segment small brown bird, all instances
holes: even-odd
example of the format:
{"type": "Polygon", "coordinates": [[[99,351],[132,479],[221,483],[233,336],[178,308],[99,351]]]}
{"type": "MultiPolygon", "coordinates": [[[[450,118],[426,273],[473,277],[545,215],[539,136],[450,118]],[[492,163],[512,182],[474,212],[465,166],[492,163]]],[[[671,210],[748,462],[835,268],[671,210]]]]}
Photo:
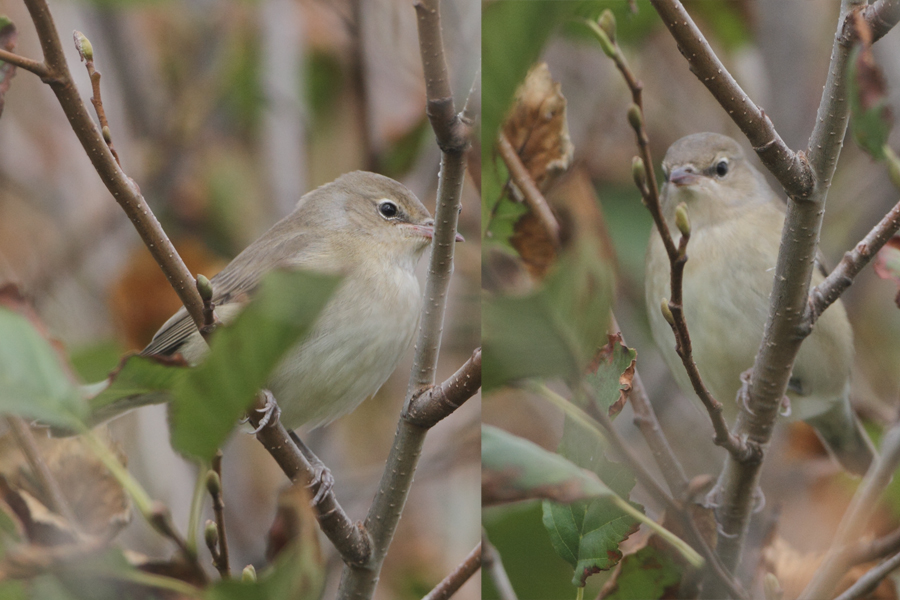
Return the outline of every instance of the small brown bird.
{"type": "MultiPolygon", "coordinates": [[[[663,162],[662,211],[673,232],[676,206],[685,202],[692,226],[683,283],[683,304],[697,366],[707,388],[725,407],[726,415],[736,415],[735,397],[740,388],[740,374],[751,367],[762,340],[786,210],[761,173],[748,162],[740,146],[731,138],[713,133],[700,133],[681,138],[670,147],[663,162]]],[[[821,315],[796,358],[787,394],[790,401],[790,418],[806,421],[815,428],[826,447],[845,469],[858,475],[866,472],[874,456],[873,446],[853,414],[849,400],[849,380],[853,354],[853,334],[843,304],[838,300],[821,315]]],[[[653,336],[680,387],[692,397],[696,397],[675,349],[674,335],[659,308],[661,299],[670,297],[669,262],[661,238],[654,228],[647,251],[645,291],[653,336]]],[[[812,285],[822,282],[824,275],[818,268],[813,274],[812,285]]]]}
{"type": "MultiPolygon", "coordinates": [[[[311,332],[284,357],[267,383],[282,410],[281,418],[288,429],[325,424],[355,409],[364,399],[374,394],[392,373],[414,338],[423,301],[414,271],[418,261],[431,242],[434,231],[433,218],[413,193],[395,180],[373,173],[357,171],[347,174],[303,196],[294,210],[251,244],[211,280],[217,316],[226,325],[250,301],[263,276],[274,268],[294,268],[342,275],[344,279],[319,316],[311,332]]],[[[183,307],[163,325],[142,353],[147,356],[180,353],[191,363],[201,362],[208,348],[183,307]]],[[[107,418],[146,402],[134,397],[112,407],[102,417],[107,418]]]]}

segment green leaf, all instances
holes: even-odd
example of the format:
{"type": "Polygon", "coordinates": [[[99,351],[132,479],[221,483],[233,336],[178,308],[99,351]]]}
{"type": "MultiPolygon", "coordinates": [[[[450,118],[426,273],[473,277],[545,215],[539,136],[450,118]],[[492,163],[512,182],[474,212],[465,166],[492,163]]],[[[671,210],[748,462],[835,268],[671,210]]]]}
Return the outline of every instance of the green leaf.
{"type": "Polygon", "coordinates": [[[0,307],[0,412],[15,414],[51,425],[67,428],[74,428],[86,413],[86,405],[80,396],[77,386],[70,379],[60,362],[60,357],[51,345],[24,316],[5,307],[0,307]]]}
{"type": "Polygon", "coordinates": [[[616,582],[612,592],[604,596],[605,600],[655,600],[665,597],[677,597],[668,592],[672,592],[671,587],[679,584],[684,570],[674,559],[670,553],[664,552],[653,546],[646,546],[633,554],[624,557],[616,578],[616,582]]]}
{"type": "Polygon", "coordinates": [[[637,530],[637,521],[624,513],[612,500],[601,499],[592,501],[583,501],[565,505],[544,501],[543,523],[549,534],[553,547],[561,557],[572,565],[574,572],[572,583],[578,587],[583,587],[587,578],[593,574],[614,567],[622,557],[618,544],[637,530]]]}
{"type": "Polygon", "coordinates": [[[488,425],[482,425],[482,487],[483,503],[487,504],[537,498],[551,498],[560,502],[571,502],[583,498],[612,494],[611,490],[591,473],[581,468],[557,454],[548,451],[529,441],[488,425]]]}
{"type": "MultiPolygon", "coordinates": [[[[615,566],[622,556],[618,545],[638,529],[637,519],[622,510],[621,505],[605,497],[564,505],[545,501],[543,521],[554,547],[560,556],[571,564],[574,570],[573,585],[583,586],[587,577],[602,570],[607,570],[615,566]]],[[[635,478],[627,468],[606,458],[607,450],[604,440],[583,427],[567,415],[565,422],[559,453],[575,464],[593,472],[620,498],[627,498],[635,484],[635,478]]],[[[639,504],[630,503],[637,512],[643,510],[639,504]]]]}
{"type": "Polygon", "coordinates": [[[526,296],[499,296],[486,298],[483,303],[483,385],[485,391],[514,380],[535,377],[561,377],[575,380],[582,375],[597,347],[604,342],[610,307],[612,275],[594,239],[586,237],[575,241],[547,276],[539,290],[526,296]]]}
{"type": "Polygon", "coordinates": [[[876,63],[870,48],[858,45],[851,53],[848,74],[853,137],[857,144],[866,152],[877,160],[883,160],[885,156],[885,148],[893,123],[893,119],[888,101],[886,81],[880,68],[876,63]]]}
{"type": "Polygon", "coordinates": [[[112,340],[106,340],[100,342],[71,349],[69,359],[73,367],[79,376],[81,381],[98,381],[104,379],[117,367],[124,352],[123,348],[116,342],[112,340]]]}
{"type": "Polygon", "coordinates": [[[172,391],[178,380],[188,372],[186,362],[164,357],[131,355],[124,358],[118,368],[110,374],[108,380],[84,388],[93,392],[89,401],[90,413],[88,421],[91,426],[98,424],[136,407],[167,402],[172,399],[172,391]]]}
{"type": "Polygon", "coordinates": [[[585,376],[584,381],[593,391],[599,410],[606,411],[611,418],[618,414],[624,406],[626,392],[630,389],[637,354],[635,350],[623,345],[621,334],[614,336],[609,336],[609,342],[597,352],[585,376]]]}
{"type": "Polygon", "coordinates": [[[175,382],[171,418],[173,447],[186,454],[207,459],[220,447],[240,416],[251,404],[257,391],[263,387],[270,374],[287,351],[307,333],[339,283],[338,277],[308,272],[273,272],[265,277],[257,296],[228,327],[219,328],[212,337],[209,355],[202,364],[190,370],[175,382]]]}

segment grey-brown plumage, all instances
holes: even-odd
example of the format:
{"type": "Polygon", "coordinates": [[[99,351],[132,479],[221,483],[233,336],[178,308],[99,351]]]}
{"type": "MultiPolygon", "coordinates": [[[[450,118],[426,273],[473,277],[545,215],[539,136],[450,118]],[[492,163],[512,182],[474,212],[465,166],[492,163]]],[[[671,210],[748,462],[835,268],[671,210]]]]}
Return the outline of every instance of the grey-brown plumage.
{"type": "MultiPolygon", "coordinates": [[[[344,275],[344,280],[319,317],[311,333],[282,360],[268,383],[282,410],[282,420],[288,428],[322,425],[352,410],[384,383],[412,342],[417,326],[422,300],[414,269],[433,235],[433,222],[427,210],[409,190],[392,179],[369,172],[352,172],[303,196],[294,210],[244,250],[211,280],[217,315],[226,325],[250,299],[264,274],[275,268],[303,269],[344,275]]],[[[141,354],[160,355],[182,354],[190,363],[200,362],[208,349],[183,308],[164,324],[141,354]]]]}
{"type": "MultiPolygon", "coordinates": [[[[674,216],[676,205],[685,202],[692,224],[683,284],[684,310],[691,336],[694,358],[706,387],[725,407],[727,416],[736,414],[734,400],[740,385],[740,374],[753,366],[767,317],[784,217],[784,206],[759,172],[748,162],[740,146],[733,139],[714,133],[700,133],[681,138],[670,147],[662,164],[667,177],[662,186],[662,211],[675,235],[674,216]]],[[[861,475],[872,461],[874,450],[852,412],[849,401],[849,380],[853,354],[852,332],[843,305],[839,300],[823,313],[797,355],[787,396],[791,404],[790,419],[803,419],[815,427],[821,439],[845,469],[861,475]]],[[[691,397],[696,397],[675,349],[674,335],[659,310],[660,299],[670,297],[669,262],[660,237],[654,228],[648,248],[645,288],[653,336],[678,383],[691,397]]],[[[822,281],[823,275],[818,269],[813,273],[812,286],[822,281]]]]}

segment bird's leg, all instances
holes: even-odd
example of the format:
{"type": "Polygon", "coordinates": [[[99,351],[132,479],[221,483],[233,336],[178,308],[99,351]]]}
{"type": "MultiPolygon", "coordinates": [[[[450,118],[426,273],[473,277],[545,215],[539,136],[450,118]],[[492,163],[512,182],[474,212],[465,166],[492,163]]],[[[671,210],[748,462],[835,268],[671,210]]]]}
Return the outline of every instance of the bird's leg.
{"type": "Polygon", "coordinates": [[[309,448],[299,437],[294,431],[289,431],[289,435],[312,466],[314,471],[314,477],[307,487],[311,489],[315,489],[315,494],[312,500],[311,504],[315,506],[322,502],[329,491],[333,488],[334,480],[332,473],[324,464],[309,448]]]}

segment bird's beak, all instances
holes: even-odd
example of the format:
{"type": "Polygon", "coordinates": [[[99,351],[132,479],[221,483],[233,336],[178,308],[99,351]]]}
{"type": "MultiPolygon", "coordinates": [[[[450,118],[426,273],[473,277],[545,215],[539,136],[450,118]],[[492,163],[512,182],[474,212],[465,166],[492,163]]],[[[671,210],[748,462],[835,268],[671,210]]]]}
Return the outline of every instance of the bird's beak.
{"type": "Polygon", "coordinates": [[[699,181],[700,175],[696,173],[692,167],[678,167],[672,171],[669,178],[669,182],[679,187],[687,186],[696,184],[699,181]]]}
{"type": "MultiPolygon", "coordinates": [[[[433,239],[434,231],[433,223],[429,221],[427,224],[406,224],[404,225],[416,233],[428,239],[433,239]]],[[[462,235],[456,232],[455,240],[458,242],[464,242],[465,240],[462,235]]]]}

